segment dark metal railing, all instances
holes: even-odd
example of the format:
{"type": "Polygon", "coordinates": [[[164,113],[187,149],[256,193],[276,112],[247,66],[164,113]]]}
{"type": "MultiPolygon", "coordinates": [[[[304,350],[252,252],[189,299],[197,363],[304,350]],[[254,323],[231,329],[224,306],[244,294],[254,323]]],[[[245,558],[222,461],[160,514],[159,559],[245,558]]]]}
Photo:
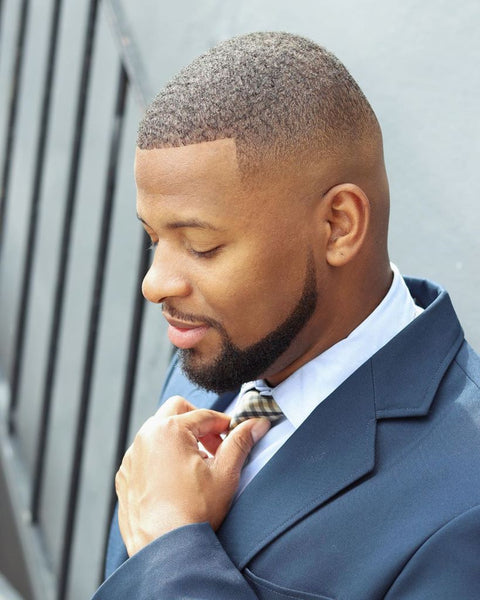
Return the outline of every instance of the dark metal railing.
{"type": "MultiPolygon", "coordinates": [[[[21,286],[22,292],[17,318],[14,356],[10,382],[10,399],[9,429],[12,434],[16,425],[14,417],[18,402],[19,384],[24,352],[25,330],[31,298],[30,290],[37,239],[40,196],[45,163],[47,139],[51,114],[50,107],[52,86],[54,74],[59,25],[62,0],[54,0],[49,35],[49,45],[43,93],[40,124],[36,148],[36,162],[32,190],[27,240],[22,271],[23,275],[21,286]]],[[[36,506],[36,502],[32,502],[32,506],[36,506]]]]}
{"type": "Polygon", "coordinates": [[[90,81],[91,67],[98,4],[98,0],[91,0],[85,36],[82,68],[78,95],[73,146],[71,156],[68,183],[62,229],[62,235],[59,252],[59,261],[56,279],[54,300],[52,309],[51,326],[48,348],[46,374],[44,382],[42,402],[42,419],[37,452],[37,467],[34,476],[34,481],[31,510],[33,523],[38,523],[40,501],[45,457],[45,448],[50,418],[52,394],[57,364],[58,344],[63,314],[66,280],[71,246],[70,242],[77,197],[79,170],[84,134],[84,128],[87,102],[90,81]]]}
{"type": "Polygon", "coordinates": [[[99,321],[101,313],[105,271],[108,255],[111,223],[115,189],[118,159],[128,82],[127,76],[122,64],[120,70],[115,111],[110,146],[108,173],[105,192],[100,236],[96,260],[96,269],[90,309],[88,338],[85,350],[79,412],[76,422],[75,446],[69,492],[67,514],[64,533],[60,574],[58,586],[58,599],[64,598],[67,585],[74,527],[79,489],[79,484],[84,452],[84,444],[91,392],[92,376],[96,353],[99,321]]]}
{"type": "Polygon", "coordinates": [[[20,85],[23,63],[26,29],[30,3],[29,0],[22,0],[15,47],[15,58],[11,86],[9,102],[7,131],[5,138],[4,157],[0,183],[0,258],[2,249],[2,242],[4,238],[4,227],[11,170],[11,158],[14,147],[16,122],[17,123],[18,102],[20,91],[20,85]]]}
{"type": "MultiPolygon", "coordinates": [[[[85,442],[102,310],[111,227],[117,187],[119,156],[124,128],[126,102],[131,86],[132,57],[126,59],[119,51],[119,73],[117,81],[116,100],[112,122],[101,221],[97,247],[93,289],[90,301],[87,340],[83,354],[83,369],[75,427],[75,439],[69,479],[67,503],[55,597],[59,600],[66,598],[72,561],[72,547],[78,510],[79,489],[85,452],[85,442]]],[[[90,0],[83,42],[81,72],[78,89],[74,133],[70,152],[68,182],[65,198],[60,241],[48,338],[48,347],[41,399],[41,407],[32,476],[30,504],[31,526],[39,528],[43,490],[45,483],[46,451],[51,427],[52,399],[57,372],[59,343],[65,309],[66,285],[70,263],[70,242],[78,198],[80,164],[84,145],[87,102],[89,98],[100,0],[90,0]]],[[[36,256],[42,186],[52,114],[52,91],[55,80],[60,26],[64,0],[52,0],[50,18],[48,22],[48,46],[42,90],[40,118],[28,215],[28,231],[23,251],[20,301],[15,321],[12,364],[8,382],[10,393],[8,416],[8,431],[13,440],[18,435],[17,420],[21,401],[21,382],[28,368],[24,365],[26,328],[32,303],[32,279],[36,256]]],[[[127,362],[123,385],[119,428],[116,438],[113,470],[111,474],[112,487],[104,538],[106,547],[110,520],[115,504],[113,476],[120,463],[126,447],[132,410],[132,400],[136,379],[145,303],[140,293],[140,283],[147,268],[150,256],[146,250],[148,241],[145,235],[139,253],[135,301],[129,323],[129,345],[125,350],[127,362]]],[[[23,0],[19,15],[3,162],[0,213],[0,244],[9,206],[9,185],[15,141],[19,103],[22,92],[20,84],[23,65],[26,28],[30,8],[29,0],[23,0]]],[[[2,26],[3,4],[0,0],[0,26],[2,26]]],[[[137,98],[144,95],[136,89],[137,98]]]]}

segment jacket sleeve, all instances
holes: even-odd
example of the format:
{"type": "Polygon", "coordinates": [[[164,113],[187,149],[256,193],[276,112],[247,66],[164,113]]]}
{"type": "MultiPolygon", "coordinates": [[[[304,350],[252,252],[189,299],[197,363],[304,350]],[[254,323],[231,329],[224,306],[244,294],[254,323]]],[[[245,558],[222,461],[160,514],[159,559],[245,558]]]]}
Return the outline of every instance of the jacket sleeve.
{"type": "Polygon", "coordinates": [[[92,600],[157,600],[177,598],[188,600],[224,600],[229,597],[238,600],[255,600],[257,596],[227,555],[209,524],[201,523],[178,528],[157,539],[122,564],[102,585],[94,595],[92,600]]]}
{"type": "Polygon", "coordinates": [[[480,599],[480,506],[476,506],[455,518],[443,526],[424,542],[406,564],[386,595],[384,600],[450,600],[454,599],[475,600],[480,599]]]}

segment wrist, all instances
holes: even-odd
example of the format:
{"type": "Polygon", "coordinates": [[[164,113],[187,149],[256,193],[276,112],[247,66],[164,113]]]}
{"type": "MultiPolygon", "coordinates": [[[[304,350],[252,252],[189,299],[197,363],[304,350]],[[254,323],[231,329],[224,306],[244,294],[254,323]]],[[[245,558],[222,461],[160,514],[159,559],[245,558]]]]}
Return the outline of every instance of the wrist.
{"type": "Polygon", "coordinates": [[[178,514],[172,511],[169,515],[168,518],[161,522],[147,524],[137,526],[129,535],[125,537],[124,541],[129,557],[131,557],[150,544],[159,538],[175,530],[185,526],[194,524],[200,522],[193,518],[178,514]]]}

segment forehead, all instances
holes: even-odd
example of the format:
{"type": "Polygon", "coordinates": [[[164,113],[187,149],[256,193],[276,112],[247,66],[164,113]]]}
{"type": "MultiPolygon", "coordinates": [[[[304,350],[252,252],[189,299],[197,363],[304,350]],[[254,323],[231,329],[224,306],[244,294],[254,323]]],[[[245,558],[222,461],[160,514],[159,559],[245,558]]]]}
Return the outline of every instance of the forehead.
{"type": "Polygon", "coordinates": [[[272,185],[266,185],[267,176],[260,186],[246,186],[238,165],[235,141],[230,138],[177,147],[146,150],[136,149],[135,174],[137,189],[137,212],[143,220],[160,228],[167,222],[197,219],[208,222],[218,228],[230,227],[240,230],[250,226],[254,220],[258,223],[281,210],[282,204],[279,200],[279,194],[273,193],[272,185]]]}
{"type": "Polygon", "coordinates": [[[247,227],[254,221],[257,226],[274,223],[279,226],[284,219],[291,220],[294,214],[299,218],[305,215],[308,203],[300,201],[307,196],[307,180],[304,169],[284,169],[283,173],[263,171],[260,177],[247,181],[240,171],[237,159],[236,146],[234,139],[223,139],[178,147],[144,150],[136,148],[135,175],[137,187],[137,212],[142,219],[148,222],[155,220],[189,219],[196,218],[209,221],[222,228],[227,220],[230,226],[247,227]]]}
{"type": "Polygon", "coordinates": [[[230,188],[239,186],[241,179],[236,156],[235,143],[233,139],[223,139],[210,142],[206,142],[178,147],[144,150],[137,148],[135,163],[135,176],[137,187],[140,192],[148,195],[161,193],[167,195],[177,195],[194,188],[210,187],[219,191],[226,187],[230,188]]]}

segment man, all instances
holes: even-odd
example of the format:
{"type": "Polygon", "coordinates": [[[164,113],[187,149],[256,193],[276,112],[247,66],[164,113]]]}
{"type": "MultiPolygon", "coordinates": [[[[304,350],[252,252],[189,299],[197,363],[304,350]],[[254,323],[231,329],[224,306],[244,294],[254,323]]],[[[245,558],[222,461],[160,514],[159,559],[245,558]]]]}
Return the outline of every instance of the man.
{"type": "Polygon", "coordinates": [[[370,105],[343,65],[331,54],[304,38],[283,33],[258,33],[235,38],[212,49],[177,75],[153,102],[140,125],[136,160],[137,212],[156,250],[143,284],[145,298],[162,306],[171,342],[179,349],[166,380],[160,409],[140,430],[117,475],[118,523],[113,526],[107,563],[108,578],[94,598],[148,599],[171,598],[218,599],[340,598],[345,599],[478,599],[480,595],[480,361],[467,344],[446,292],[424,280],[404,280],[387,259],[389,197],[380,129],[370,105]]]}

